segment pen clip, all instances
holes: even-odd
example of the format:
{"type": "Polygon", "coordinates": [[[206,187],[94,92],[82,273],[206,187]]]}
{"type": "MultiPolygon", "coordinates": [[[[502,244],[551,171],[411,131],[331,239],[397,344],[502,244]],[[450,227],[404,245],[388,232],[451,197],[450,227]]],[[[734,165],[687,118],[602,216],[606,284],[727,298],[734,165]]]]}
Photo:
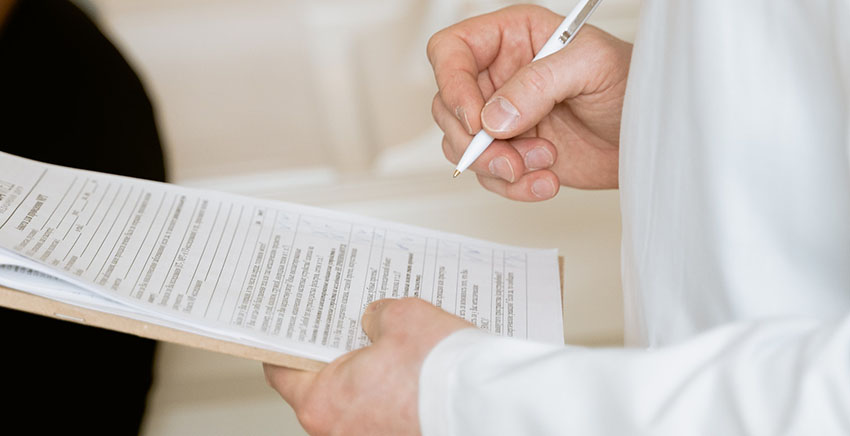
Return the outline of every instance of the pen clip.
{"type": "Polygon", "coordinates": [[[595,9],[601,2],[601,0],[589,0],[572,21],[568,27],[559,37],[562,44],[567,44],[588,19],[595,9]]]}

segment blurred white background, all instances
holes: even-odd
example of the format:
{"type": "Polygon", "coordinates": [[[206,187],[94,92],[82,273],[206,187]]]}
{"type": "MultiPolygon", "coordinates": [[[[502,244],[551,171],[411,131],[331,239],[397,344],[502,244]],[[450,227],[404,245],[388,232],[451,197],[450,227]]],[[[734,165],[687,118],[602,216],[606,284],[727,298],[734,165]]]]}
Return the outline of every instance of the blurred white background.
{"type": "MultiPolygon", "coordinates": [[[[440,135],[430,116],[431,100],[436,90],[424,49],[430,34],[457,21],[516,2],[484,0],[90,0],[83,3],[140,74],[155,104],[173,183],[322,206],[524,246],[557,247],[566,259],[565,330],[568,343],[591,345],[617,345],[622,343],[622,301],[619,277],[619,215],[616,191],[585,192],[563,189],[556,199],[540,204],[516,204],[483,191],[470,174],[452,181],[452,166],[441,156],[440,135]]],[[[291,411],[264,382],[259,363],[167,344],[159,348],[156,384],[150,398],[144,433],[148,435],[304,435],[291,411]]],[[[634,39],[639,0],[605,0],[590,22],[626,40],[634,39]]],[[[537,2],[566,15],[575,0],[537,2]]]]}

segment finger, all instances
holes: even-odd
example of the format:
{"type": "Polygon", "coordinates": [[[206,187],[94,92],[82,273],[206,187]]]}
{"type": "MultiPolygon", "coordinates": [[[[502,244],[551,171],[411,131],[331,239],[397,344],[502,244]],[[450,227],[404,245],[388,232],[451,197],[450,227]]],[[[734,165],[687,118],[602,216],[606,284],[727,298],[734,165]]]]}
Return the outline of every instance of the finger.
{"type": "Polygon", "coordinates": [[[551,170],[545,169],[528,172],[513,183],[509,183],[502,180],[490,177],[478,177],[479,182],[485,189],[510,199],[518,201],[531,202],[543,201],[552,198],[557,194],[559,187],[558,177],[551,170]]]}
{"type": "Polygon", "coordinates": [[[549,141],[545,139],[536,137],[525,137],[521,136],[505,142],[515,150],[522,159],[525,170],[524,174],[541,169],[546,169],[553,166],[558,156],[557,148],[549,141]]]}
{"type": "MultiPolygon", "coordinates": [[[[481,176],[497,178],[509,183],[515,182],[517,179],[528,171],[525,165],[523,157],[519,152],[505,141],[495,141],[470,165],[469,169],[481,176]]],[[[443,144],[443,150],[448,159],[454,163],[457,163],[465,150],[466,144],[458,151],[458,147],[450,143],[449,137],[444,137],[443,144]]]]}
{"type": "Polygon", "coordinates": [[[445,312],[419,298],[408,297],[410,298],[395,299],[387,298],[372,302],[364,312],[361,322],[364,331],[373,343],[377,342],[389,331],[401,332],[406,329],[413,328],[419,329],[423,327],[417,324],[425,318],[432,317],[450,316],[445,312]]]}
{"type": "Polygon", "coordinates": [[[599,32],[588,26],[577,36],[573,44],[553,54],[521,68],[490,97],[481,112],[482,125],[494,138],[508,138],[516,136],[538,124],[543,117],[550,113],[556,104],[589,91],[598,80],[594,68],[594,44],[585,33],[599,32]]]}
{"type": "Polygon", "coordinates": [[[527,25],[532,20],[524,18],[533,12],[539,15],[544,8],[514,7],[492,13],[470,18],[434,34],[428,42],[427,50],[428,58],[432,65],[440,94],[447,107],[456,118],[461,121],[467,133],[474,134],[481,129],[480,115],[485,99],[495,90],[485,73],[489,66],[500,59],[519,56],[519,49],[504,50],[502,45],[505,27],[516,28],[514,34],[528,36],[527,25]]]}
{"type": "Polygon", "coordinates": [[[438,126],[446,135],[450,135],[456,142],[460,143],[469,141],[472,137],[464,126],[442,100],[441,95],[437,93],[432,102],[432,116],[435,122],[438,126]]]}
{"type": "MultiPolygon", "coordinates": [[[[526,172],[524,156],[504,141],[494,141],[470,167],[474,173],[500,178],[506,181],[512,182],[526,172]]],[[[432,114],[435,120],[445,134],[442,144],[444,154],[449,161],[456,164],[467,148],[472,138],[454,118],[437,95],[432,105],[432,114]]],[[[533,163],[541,163],[540,158],[533,163]]]]}
{"type": "Polygon", "coordinates": [[[362,317],[361,322],[362,327],[367,336],[373,343],[379,340],[382,335],[383,329],[380,320],[383,312],[387,306],[397,301],[398,300],[384,299],[377,300],[369,304],[362,317]]]}
{"type": "MultiPolygon", "coordinates": [[[[497,55],[487,65],[488,78],[495,88],[499,88],[513,76],[516,72],[530,63],[535,55],[550,37],[552,33],[565,18],[545,8],[531,5],[517,5],[495,12],[502,17],[500,48],[497,55]]],[[[489,95],[485,92],[485,96],[489,101],[489,95]]]]}
{"type": "MultiPolygon", "coordinates": [[[[525,174],[531,171],[550,168],[554,165],[557,157],[557,148],[550,142],[540,138],[521,138],[508,141],[497,140],[492,143],[470,167],[472,171],[481,176],[494,177],[512,183],[525,174]]],[[[449,132],[444,136],[442,145],[444,154],[449,161],[456,163],[460,158],[468,145],[471,136],[459,131],[449,132]]]]}
{"type": "Polygon", "coordinates": [[[449,110],[462,124],[467,133],[473,134],[481,128],[478,116],[485,100],[478,86],[478,77],[480,70],[471,47],[459,36],[457,27],[453,26],[434,35],[428,43],[428,56],[433,68],[435,77],[441,98],[449,110]]]}
{"type": "Polygon", "coordinates": [[[552,167],[555,162],[557,151],[553,144],[546,140],[538,138],[521,138],[523,139],[505,141],[497,140],[492,143],[470,167],[479,175],[497,178],[509,183],[514,183],[529,172],[552,167]]]}
{"type": "Polygon", "coordinates": [[[282,398],[294,408],[298,408],[302,403],[306,393],[316,378],[317,373],[282,367],[266,363],[263,364],[265,377],[268,384],[278,391],[282,398]]]}

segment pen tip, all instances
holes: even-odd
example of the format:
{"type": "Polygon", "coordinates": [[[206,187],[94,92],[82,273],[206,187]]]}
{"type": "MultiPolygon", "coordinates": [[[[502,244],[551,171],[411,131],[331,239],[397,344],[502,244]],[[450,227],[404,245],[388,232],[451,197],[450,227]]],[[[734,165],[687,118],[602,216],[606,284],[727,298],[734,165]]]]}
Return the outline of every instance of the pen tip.
{"type": "Polygon", "coordinates": [[[461,173],[461,171],[459,170],[455,170],[452,177],[455,178],[457,178],[461,173]]]}

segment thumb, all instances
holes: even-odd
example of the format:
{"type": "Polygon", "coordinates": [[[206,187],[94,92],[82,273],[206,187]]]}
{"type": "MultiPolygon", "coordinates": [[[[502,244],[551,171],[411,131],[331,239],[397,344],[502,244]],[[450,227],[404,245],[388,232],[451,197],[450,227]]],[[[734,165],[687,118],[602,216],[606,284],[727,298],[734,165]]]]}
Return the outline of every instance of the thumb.
{"type": "Polygon", "coordinates": [[[593,76],[586,66],[587,60],[576,47],[569,47],[534,62],[520,69],[492,95],[482,110],[481,115],[482,125],[493,138],[504,139],[511,138],[528,130],[539,123],[544,117],[550,113],[555,105],[569,98],[579,95],[593,76]]]}

